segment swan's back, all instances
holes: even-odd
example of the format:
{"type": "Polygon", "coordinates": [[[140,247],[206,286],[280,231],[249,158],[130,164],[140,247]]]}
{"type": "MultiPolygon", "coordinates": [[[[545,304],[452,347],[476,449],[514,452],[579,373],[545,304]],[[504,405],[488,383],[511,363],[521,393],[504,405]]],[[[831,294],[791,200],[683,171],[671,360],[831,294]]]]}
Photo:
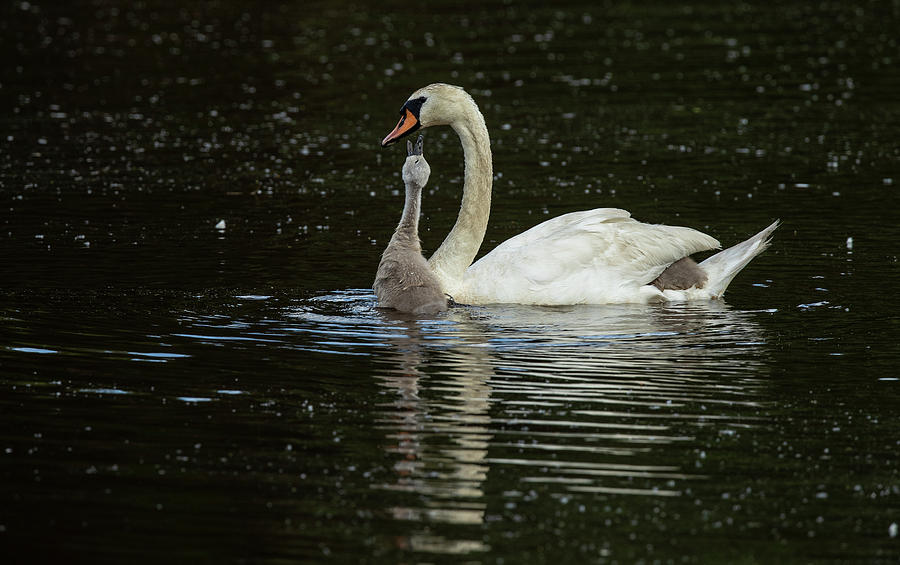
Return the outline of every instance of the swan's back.
{"type": "Polygon", "coordinates": [[[510,302],[549,304],[645,302],[661,296],[658,289],[649,285],[671,264],[694,253],[720,247],[718,240],[691,228],[642,223],[632,219],[627,211],[610,207],[567,214],[551,219],[506,241],[471,266],[467,271],[465,290],[455,300],[463,302],[510,302]]]}

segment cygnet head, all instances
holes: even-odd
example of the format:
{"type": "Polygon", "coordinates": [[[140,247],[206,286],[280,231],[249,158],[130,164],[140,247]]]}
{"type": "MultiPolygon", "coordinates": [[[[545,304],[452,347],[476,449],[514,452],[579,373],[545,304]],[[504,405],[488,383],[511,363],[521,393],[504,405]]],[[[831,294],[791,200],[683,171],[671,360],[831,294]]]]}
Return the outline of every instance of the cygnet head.
{"type": "Polygon", "coordinates": [[[411,184],[419,188],[424,187],[427,183],[431,170],[429,165],[425,159],[423,153],[424,138],[420,135],[415,145],[410,141],[407,142],[408,152],[408,156],[402,168],[402,175],[404,183],[408,185],[411,184]]]}
{"type": "Polygon", "coordinates": [[[415,91],[402,106],[400,112],[401,118],[394,130],[383,139],[381,147],[385,147],[422,128],[440,125],[447,125],[463,118],[473,107],[477,107],[469,94],[460,87],[441,83],[434,83],[415,91]]]}

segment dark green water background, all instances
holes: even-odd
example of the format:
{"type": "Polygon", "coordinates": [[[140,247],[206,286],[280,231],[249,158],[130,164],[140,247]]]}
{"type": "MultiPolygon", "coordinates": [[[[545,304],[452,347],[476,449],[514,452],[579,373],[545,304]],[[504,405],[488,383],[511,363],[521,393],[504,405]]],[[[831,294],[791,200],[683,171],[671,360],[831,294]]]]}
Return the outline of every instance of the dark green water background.
{"type": "MultiPolygon", "coordinates": [[[[900,162],[900,2],[862,2],[431,3],[72,1],[3,2],[0,12],[0,545],[2,563],[206,563],[385,562],[523,563],[896,562],[900,559],[900,408],[898,270],[900,162]],[[370,288],[379,256],[400,216],[402,148],[378,146],[410,92],[435,80],[463,85],[480,105],[491,131],[496,173],[493,214],[483,251],[550,216],[591,207],[622,207],[644,221],[694,226],[731,245],[781,217],[773,246],[735,279],[724,302],[646,306],[461,307],[435,319],[405,320],[376,310],[370,288]]],[[[452,130],[426,129],[426,154],[434,172],[424,199],[423,246],[433,251],[455,220],[462,183],[462,154],[452,130]]]]}

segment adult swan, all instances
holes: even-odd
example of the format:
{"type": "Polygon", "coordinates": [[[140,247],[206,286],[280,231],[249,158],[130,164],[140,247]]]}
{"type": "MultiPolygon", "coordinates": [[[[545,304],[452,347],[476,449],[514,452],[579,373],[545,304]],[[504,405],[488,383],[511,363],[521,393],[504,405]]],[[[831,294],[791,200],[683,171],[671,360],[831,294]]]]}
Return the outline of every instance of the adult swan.
{"type": "Polygon", "coordinates": [[[718,240],[690,228],[640,223],[622,209],[606,208],[570,213],[548,220],[506,241],[472,265],[485,234],[489,217],[493,175],[489,136],[484,119],[472,97],[461,88],[439,83],[423,87],[412,94],[401,109],[401,118],[395,129],[382,140],[384,147],[421,128],[449,124],[461,139],[465,162],[464,186],[460,212],[453,229],[427,262],[446,292],[458,302],[471,304],[510,303],[553,305],[589,303],[643,303],[655,301],[709,299],[721,297],[733,277],[768,245],[768,238],[778,225],[777,221],[749,239],[696,264],[688,257],[692,254],[721,247],[718,240]]]}

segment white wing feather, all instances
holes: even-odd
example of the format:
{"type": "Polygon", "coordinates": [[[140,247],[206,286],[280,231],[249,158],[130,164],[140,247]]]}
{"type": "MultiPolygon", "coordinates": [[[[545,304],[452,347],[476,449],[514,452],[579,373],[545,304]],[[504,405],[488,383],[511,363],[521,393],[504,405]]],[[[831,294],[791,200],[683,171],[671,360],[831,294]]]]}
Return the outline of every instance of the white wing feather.
{"type": "Polygon", "coordinates": [[[473,303],[509,302],[539,304],[563,304],[646,301],[649,294],[659,294],[654,287],[646,287],[671,263],[694,253],[719,247],[719,242],[713,238],[690,228],[640,223],[632,219],[626,210],[602,208],[563,215],[544,222],[504,242],[467,269],[461,291],[454,297],[457,301],[473,303]]]}

